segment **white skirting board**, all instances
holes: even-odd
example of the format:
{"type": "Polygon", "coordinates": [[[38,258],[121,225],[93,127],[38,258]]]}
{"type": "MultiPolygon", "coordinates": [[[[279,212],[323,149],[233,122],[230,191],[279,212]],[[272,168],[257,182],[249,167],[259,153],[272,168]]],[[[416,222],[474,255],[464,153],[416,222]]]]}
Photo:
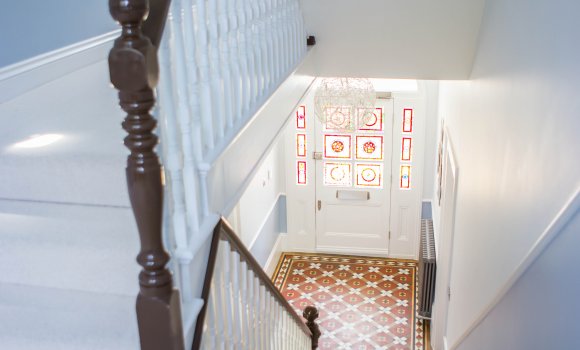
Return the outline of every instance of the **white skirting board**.
{"type": "Polygon", "coordinates": [[[113,44],[113,40],[119,36],[120,30],[116,30],[111,32],[82,41],[8,66],[0,69],[0,103],[10,100],[28,91],[74,71],[107,58],[108,53],[113,44]]]}

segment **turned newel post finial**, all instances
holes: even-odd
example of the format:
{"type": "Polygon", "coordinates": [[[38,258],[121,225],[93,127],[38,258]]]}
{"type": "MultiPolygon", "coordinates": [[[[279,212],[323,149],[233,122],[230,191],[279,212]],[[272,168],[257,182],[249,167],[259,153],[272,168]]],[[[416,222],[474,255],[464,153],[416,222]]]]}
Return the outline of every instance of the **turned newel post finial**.
{"type": "Polygon", "coordinates": [[[315,321],[319,315],[317,308],[313,306],[307,306],[303,312],[303,317],[307,320],[306,325],[310,330],[312,334],[312,349],[318,349],[318,342],[321,332],[318,325],[315,321]]]}
{"type": "Polygon", "coordinates": [[[149,38],[143,34],[142,27],[149,10],[149,0],[109,0],[109,7],[112,17],[120,23],[122,30],[109,54],[110,80],[119,91],[120,106],[128,114],[122,124],[127,133],[124,142],[130,153],[127,159],[126,176],[129,195],[139,234],[141,245],[137,260],[142,267],[139,277],[140,290],[137,300],[137,317],[142,350],[166,349],[171,350],[182,350],[184,346],[179,293],[173,289],[172,275],[166,266],[169,260],[169,255],[164,249],[162,235],[163,188],[160,162],[155,150],[159,138],[153,133],[157,123],[150,113],[155,104],[155,96],[154,89],[157,83],[158,75],[157,53],[149,38]]]}

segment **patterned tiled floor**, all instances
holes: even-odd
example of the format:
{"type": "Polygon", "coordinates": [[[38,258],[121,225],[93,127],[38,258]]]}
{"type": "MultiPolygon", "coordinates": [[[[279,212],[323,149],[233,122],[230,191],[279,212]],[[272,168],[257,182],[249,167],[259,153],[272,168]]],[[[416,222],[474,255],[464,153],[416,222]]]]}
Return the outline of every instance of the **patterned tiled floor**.
{"type": "Polygon", "coordinates": [[[298,253],[283,253],[273,278],[275,284],[300,315],[306,306],[313,305],[319,309],[320,316],[318,320],[322,333],[319,343],[319,349],[334,349],[371,350],[385,349],[394,350],[424,350],[423,322],[416,317],[416,293],[415,288],[416,262],[407,260],[298,253]]]}

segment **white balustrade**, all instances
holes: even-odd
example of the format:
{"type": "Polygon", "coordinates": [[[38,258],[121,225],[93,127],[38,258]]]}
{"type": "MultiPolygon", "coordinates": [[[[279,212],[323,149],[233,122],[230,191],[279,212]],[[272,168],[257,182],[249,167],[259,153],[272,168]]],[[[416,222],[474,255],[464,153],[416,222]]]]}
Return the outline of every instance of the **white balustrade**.
{"type": "MultiPolygon", "coordinates": [[[[157,92],[159,97],[158,114],[168,205],[170,223],[165,226],[174,241],[182,299],[186,303],[192,301],[198,291],[192,289],[189,265],[210,233],[207,228],[214,215],[210,209],[207,178],[216,159],[261,106],[298,65],[306,53],[306,38],[299,0],[173,0],[170,7],[164,36],[159,49],[160,79],[157,92]]],[[[257,281],[257,276],[239,256],[231,255],[227,270],[222,265],[222,289],[212,294],[213,304],[208,304],[208,319],[219,325],[209,329],[210,337],[204,339],[204,346],[211,348],[227,348],[234,345],[242,348],[265,349],[286,345],[286,329],[274,320],[285,320],[285,311],[276,304],[257,281]],[[223,300],[236,299],[229,309],[224,308],[223,300]],[[271,327],[272,334],[266,337],[261,329],[271,327]],[[236,326],[228,328],[226,320],[233,318],[236,326]]]]}
{"type": "Polygon", "coordinates": [[[265,274],[256,272],[256,263],[247,261],[250,252],[244,251],[238,251],[239,243],[231,243],[229,236],[223,236],[218,233],[219,237],[218,247],[215,256],[215,261],[213,273],[211,277],[210,287],[202,330],[201,349],[282,350],[306,350],[311,348],[311,338],[302,321],[298,321],[296,316],[288,312],[288,304],[282,301],[272,285],[263,279],[265,274]]]}

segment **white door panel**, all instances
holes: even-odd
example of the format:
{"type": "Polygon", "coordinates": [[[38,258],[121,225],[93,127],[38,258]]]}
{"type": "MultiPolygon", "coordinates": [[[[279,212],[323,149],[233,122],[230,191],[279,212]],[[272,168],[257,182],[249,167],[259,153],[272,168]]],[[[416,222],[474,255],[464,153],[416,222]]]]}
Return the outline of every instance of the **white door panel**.
{"type": "Polygon", "coordinates": [[[317,121],[315,134],[317,151],[322,153],[323,159],[316,160],[316,198],[317,202],[316,223],[316,250],[387,256],[389,249],[390,182],[392,118],[393,100],[378,100],[377,107],[381,125],[377,130],[358,130],[352,133],[336,132],[324,130],[321,123],[317,121]],[[335,173],[350,178],[341,180],[329,178],[335,173]],[[340,142],[339,152],[332,153],[333,142],[340,142]],[[339,186],[333,186],[328,183],[335,180],[344,184],[339,186]],[[341,167],[332,167],[337,164],[342,164],[341,167]],[[365,144],[371,147],[364,148],[365,144]]]}

